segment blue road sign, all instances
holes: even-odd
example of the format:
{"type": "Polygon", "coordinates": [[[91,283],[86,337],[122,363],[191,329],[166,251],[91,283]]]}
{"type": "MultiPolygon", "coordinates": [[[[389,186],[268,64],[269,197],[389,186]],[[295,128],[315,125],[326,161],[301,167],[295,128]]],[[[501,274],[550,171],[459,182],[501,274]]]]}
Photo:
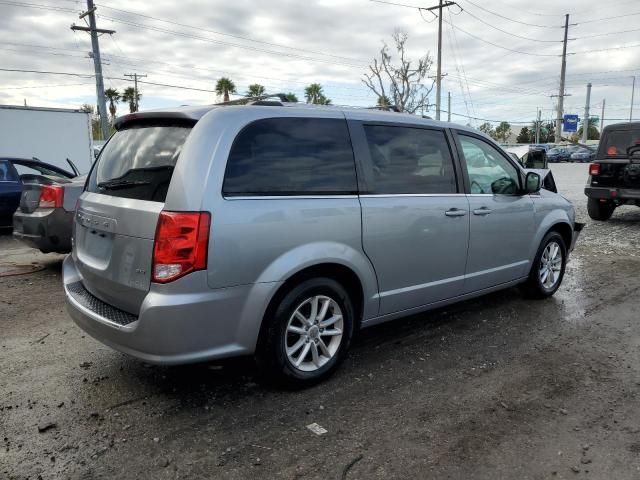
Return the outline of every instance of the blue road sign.
{"type": "Polygon", "coordinates": [[[566,114],[565,116],[564,114],[563,125],[563,130],[566,132],[577,132],[579,119],[578,115],[566,114]]]}

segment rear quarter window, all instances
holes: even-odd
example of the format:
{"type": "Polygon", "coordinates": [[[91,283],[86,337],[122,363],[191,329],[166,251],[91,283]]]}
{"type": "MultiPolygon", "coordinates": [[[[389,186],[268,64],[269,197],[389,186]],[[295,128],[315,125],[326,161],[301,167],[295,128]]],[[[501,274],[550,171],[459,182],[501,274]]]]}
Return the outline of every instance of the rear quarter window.
{"type": "Polygon", "coordinates": [[[115,133],[104,147],[90,175],[87,190],[96,193],[119,197],[161,202],[165,201],[167,192],[175,166],[191,128],[186,126],[161,125],[133,127],[115,133]]]}
{"type": "Polygon", "coordinates": [[[223,186],[223,194],[227,196],[260,195],[351,194],[357,192],[357,186],[354,157],[346,121],[338,119],[296,118],[270,118],[255,121],[244,128],[235,139],[228,158],[223,186]]]}

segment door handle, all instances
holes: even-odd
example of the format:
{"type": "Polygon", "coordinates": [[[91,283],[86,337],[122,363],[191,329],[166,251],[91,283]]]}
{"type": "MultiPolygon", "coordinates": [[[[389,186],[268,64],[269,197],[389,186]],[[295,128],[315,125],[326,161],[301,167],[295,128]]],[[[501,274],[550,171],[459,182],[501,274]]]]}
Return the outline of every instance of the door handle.
{"type": "Polygon", "coordinates": [[[466,215],[466,210],[459,209],[455,208],[452,208],[452,209],[445,211],[445,215],[451,217],[457,217],[466,215]]]}
{"type": "Polygon", "coordinates": [[[473,210],[473,214],[476,215],[484,216],[489,214],[493,211],[492,210],[486,207],[480,207],[482,208],[473,210]]]}

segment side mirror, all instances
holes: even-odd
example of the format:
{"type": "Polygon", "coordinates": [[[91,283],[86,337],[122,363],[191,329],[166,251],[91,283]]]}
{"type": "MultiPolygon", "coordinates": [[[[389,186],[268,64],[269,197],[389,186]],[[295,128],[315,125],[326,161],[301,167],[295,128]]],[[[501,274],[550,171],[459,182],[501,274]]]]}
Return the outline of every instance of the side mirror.
{"type": "Polygon", "coordinates": [[[524,188],[526,194],[531,194],[539,192],[541,188],[541,179],[540,175],[534,172],[527,172],[525,179],[525,190],[524,188]]]}

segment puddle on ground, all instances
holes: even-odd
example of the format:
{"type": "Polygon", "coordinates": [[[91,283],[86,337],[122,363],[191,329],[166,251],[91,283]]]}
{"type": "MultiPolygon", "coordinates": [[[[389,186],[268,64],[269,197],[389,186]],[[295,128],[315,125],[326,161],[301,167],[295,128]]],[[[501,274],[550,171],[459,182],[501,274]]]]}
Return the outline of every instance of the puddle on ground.
{"type": "Polygon", "coordinates": [[[43,270],[45,269],[45,266],[39,263],[21,264],[10,262],[5,263],[0,263],[0,277],[5,277],[19,275],[28,274],[43,270]]]}

